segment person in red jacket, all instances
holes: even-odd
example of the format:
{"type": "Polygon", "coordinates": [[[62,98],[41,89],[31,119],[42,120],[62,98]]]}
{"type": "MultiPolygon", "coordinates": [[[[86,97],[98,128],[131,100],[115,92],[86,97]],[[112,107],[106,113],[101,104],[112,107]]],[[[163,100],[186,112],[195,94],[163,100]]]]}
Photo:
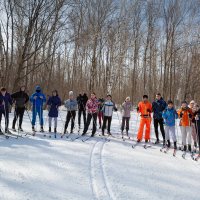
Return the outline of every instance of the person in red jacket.
{"type": "Polygon", "coordinates": [[[137,137],[137,142],[140,142],[142,140],[143,136],[143,131],[145,126],[146,126],[145,133],[145,142],[148,142],[150,139],[150,133],[151,117],[152,109],[152,105],[148,100],[148,96],[146,95],[143,96],[143,101],[139,102],[137,110],[141,115],[140,115],[141,117],[140,124],[137,137]]]}

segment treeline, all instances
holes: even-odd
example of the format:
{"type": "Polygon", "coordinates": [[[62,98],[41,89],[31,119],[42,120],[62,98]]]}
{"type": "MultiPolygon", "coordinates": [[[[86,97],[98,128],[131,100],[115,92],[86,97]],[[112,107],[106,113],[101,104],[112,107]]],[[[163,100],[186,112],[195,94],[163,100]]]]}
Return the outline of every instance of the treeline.
{"type": "Polygon", "coordinates": [[[0,24],[0,85],[4,86],[11,91],[16,91],[21,84],[25,85],[31,92],[36,84],[40,84],[46,94],[50,94],[52,89],[57,89],[63,99],[67,96],[70,89],[78,93],[83,90],[87,92],[95,91],[98,96],[103,96],[107,93],[111,93],[116,102],[122,102],[126,96],[130,96],[133,102],[137,102],[143,94],[148,94],[151,100],[157,92],[161,92],[165,99],[173,99],[177,105],[182,99],[200,99],[200,80],[199,76],[200,70],[199,62],[200,40],[200,0],[77,0],[1,0],[0,5],[0,11],[1,15],[0,24]]]}

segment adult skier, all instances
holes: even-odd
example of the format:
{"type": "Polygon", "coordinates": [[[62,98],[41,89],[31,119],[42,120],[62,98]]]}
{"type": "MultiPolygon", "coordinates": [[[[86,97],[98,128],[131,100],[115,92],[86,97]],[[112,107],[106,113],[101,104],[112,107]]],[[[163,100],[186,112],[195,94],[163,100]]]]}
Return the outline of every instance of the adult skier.
{"type": "Polygon", "coordinates": [[[188,149],[191,153],[191,137],[192,129],[191,125],[192,121],[191,123],[193,117],[193,113],[191,109],[188,106],[187,102],[185,101],[183,101],[181,107],[178,111],[178,113],[180,120],[180,126],[182,137],[182,143],[184,147],[183,151],[184,149],[185,153],[187,149],[187,145],[188,143],[188,149]],[[187,139],[187,142],[186,141],[187,139]]]}
{"type": "Polygon", "coordinates": [[[112,119],[113,111],[117,111],[117,109],[114,102],[112,100],[112,96],[109,94],[108,94],[105,101],[103,105],[102,112],[103,110],[103,119],[102,134],[104,137],[104,131],[106,127],[106,123],[107,125],[107,134],[111,135],[110,131],[111,123],[112,119]],[[108,125],[107,123],[108,121],[108,125]]]}
{"type": "Polygon", "coordinates": [[[83,131],[82,135],[84,136],[87,132],[91,121],[93,118],[93,127],[91,137],[95,137],[94,136],[96,132],[96,123],[97,119],[98,105],[98,101],[96,97],[96,95],[93,91],[93,93],[91,93],[91,97],[90,98],[87,102],[86,105],[86,109],[88,112],[87,117],[86,124],[83,131]]]}
{"type": "Polygon", "coordinates": [[[152,104],[148,101],[148,97],[147,95],[143,95],[143,100],[140,102],[139,103],[137,108],[137,112],[141,114],[140,116],[141,116],[139,128],[137,136],[137,142],[141,142],[141,141],[143,137],[143,133],[144,127],[146,127],[145,132],[145,142],[147,143],[150,139],[150,132],[151,118],[152,108],[152,104]]]}
{"type": "Polygon", "coordinates": [[[48,112],[49,120],[49,132],[51,132],[52,119],[54,119],[54,132],[56,135],[57,131],[57,126],[58,110],[60,105],[61,107],[61,100],[58,94],[57,90],[53,90],[55,91],[52,91],[52,96],[50,96],[47,102],[49,113],[48,112]]]}
{"type": "Polygon", "coordinates": [[[12,126],[12,130],[15,131],[16,131],[15,126],[16,122],[19,116],[19,123],[18,127],[19,131],[23,131],[22,127],[22,123],[24,114],[26,107],[27,102],[29,101],[29,97],[25,90],[26,89],[25,86],[21,86],[19,91],[17,92],[12,94],[11,97],[13,100],[14,105],[15,103],[15,110],[13,122],[12,126]]]}
{"type": "Polygon", "coordinates": [[[98,114],[99,128],[103,127],[102,126],[103,114],[102,110],[104,102],[104,99],[103,98],[99,98],[98,101],[99,102],[98,109],[98,114]]]}
{"type": "Polygon", "coordinates": [[[158,125],[160,126],[160,130],[162,135],[163,141],[163,146],[165,143],[165,135],[164,126],[163,122],[162,113],[167,106],[167,105],[163,98],[162,98],[160,93],[158,93],[157,95],[156,93],[156,98],[154,102],[152,104],[153,115],[154,125],[155,133],[156,137],[156,141],[155,144],[158,144],[160,142],[159,138],[158,125]]]}
{"type": "Polygon", "coordinates": [[[166,109],[163,111],[162,116],[164,120],[165,126],[165,138],[167,142],[167,146],[169,149],[171,145],[170,140],[170,134],[171,134],[174,145],[174,148],[176,151],[177,147],[177,140],[175,130],[176,132],[175,127],[175,121],[178,117],[178,114],[174,108],[173,102],[170,99],[167,104],[168,105],[166,109]]]}
{"type": "MultiPolygon", "coordinates": [[[[39,116],[40,124],[40,132],[44,132],[43,126],[44,122],[43,117],[43,105],[44,105],[46,101],[46,97],[45,96],[42,92],[42,90],[40,86],[38,84],[35,88],[35,93],[32,94],[30,98],[30,102],[32,103],[32,131],[35,132],[35,126],[37,114],[39,116]]],[[[35,135],[35,134],[36,133],[32,134],[35,135]]]]}
{"type": "Polygon", "coordinates": [[[4,134],[2,132],[1,125],[2,115],[4,115],[5,121],[5,133],[9,133],[8,127],[9,125],[9,106],[12,105],[12,99],[9,93],[7,92],[5,87],[2,87],[0,90],[0,134],[4,134]]]}
{"type": "Polygon", "coordinates": [[[78,108],[78,119],[79,131],[81,127],[81,115],[83,115],[83,119],[84,125],[85,127],[86,121],[86,105],[88,98],[86,93],[82,92],[82,94],[81,92],[77,98],[78,108]]]}
{"type": "Polygon", "coordinates": [[[122,105],[122,127],[121,125],[122,136],[123,138],[123,132],[126,125],[126,134],[129,138],[128,130],[129,132],[129,125],[130,117],[130,113],[133,108],[133,106],[130,100],[130,97],[126,97],[126,98],[122,105]]]}
{"type": "Polygon", "coordinates": [[[64,134],[66,134],[68,126],[68,125],[71,119],[71,129],[70,133],[73,133],[73,131],[75,124],[75,119],[77,108],[77,101],[78,100],[74,99],[74,96],[73,91],[70,91],[69,94],[69,99],[64,102],[64,104],[67,109],[67,113],[65,125],[64,130],[64,134]]]}

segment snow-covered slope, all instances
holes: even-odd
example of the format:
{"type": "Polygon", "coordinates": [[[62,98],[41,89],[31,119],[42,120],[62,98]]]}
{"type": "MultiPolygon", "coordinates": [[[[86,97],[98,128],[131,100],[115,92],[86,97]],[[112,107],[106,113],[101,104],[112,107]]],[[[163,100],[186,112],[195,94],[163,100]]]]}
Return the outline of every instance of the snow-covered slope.
{"type": "MultiPolygon", "coordinates": [[[[193,161],[188,154],[185,161],[181,156],[181,152],[177,152],[177,156],[173,157],[170,151],[166,154],[160,152],[160,146],[153,146],[147,149],[143,148],[142,144],[133,149],[131,147],[134,141],[125,141],[115,138],[110,138],[109,142],[99,137],[90,140],[84,143],[80,140],[72,141],[65,139],[44,137],[39,132],[35,137],[29,136],[17,139],[11,138],[7,140],[2,136],[0,138],[0,200],[7,200],[91,200],[95,199],[100,200],[126,200],[149,199],[158,200],[162,199],[171,200],[195,200],[199,198],[200,179],[200,163],[193,161]]],[[[120,123],[121,117],[120,113],[114,113],[112,125],[112,132],[116,137],[120,137],[120,123]]],[[[135,138],[136,131],[137,115],[132,113],[130,134],[135,138]]],[[[59,118],[59,126],[58,131],[62,132],[66,111],[61,111],[59,118]]],[[[30,122],[27,114],[25,114],[24,129],[30,132],[31,128],[30,122]]],[[[47,118],[45,118],[45,129],[48,130],[47,118]]],[[[180,132],[178,135],[180,141],[180,132]]],[[[37,126],[38,131],[40,126],[37,126]]]]}

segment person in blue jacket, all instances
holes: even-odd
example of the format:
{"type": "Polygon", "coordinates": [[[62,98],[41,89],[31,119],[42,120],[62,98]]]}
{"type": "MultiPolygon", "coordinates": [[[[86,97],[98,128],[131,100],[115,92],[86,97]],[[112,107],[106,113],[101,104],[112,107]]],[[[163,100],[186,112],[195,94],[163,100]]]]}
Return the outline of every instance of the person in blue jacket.
{"type": "Polygon", "coordinates": [[[60,105],[61,107],[61,100],[58,94],[57,90],[55,90],[52,92],[52,96],[50,97],[49,98],[47,102],[49,113],[48,112],[49,120],[49,132],[51,132],[52,119],[54,118],[54,133],[58,132],[57,131],[57,125],[58,109],[60,105]]]}
{"type": "Polygon", "coordinates": [[[163,122],[162,113],[167,106],[166,102],[162,98],[160,93],[158,93],[157,92],[156,97],[155,101],[152,104],[153,113],[154,125],[155,132],[156,138],[157,139],[155,143],[156,144],[160,143],[159,142],[159,138],[158,125],[160,126],[160,130],[163,138],[163,144],[165,144],[165,135],[164,126],[163,122]]]}
{"type": "Polygon", "coordinates": [[[10,95],[6,90],[6,88],[2,87],[0,91],[0,134],[2,134],[1,126],[1,122],[2,116],[3,114],[5,118],[5,130],[6,134],[8,132],[9,118],[9,105],[12,105],[12,99],[10,95]]]}
{"type": "Polygon", "coordinates": [[[44,132],[43,125],[44,121],[43,120],[43,105],[45,104],[46,100],[46,98],[44,94],[43,94],[40,86],[36,86],[35,91],[30,98],[30,102],[32,103],[32,129],[35,133],[35,127],[34,127],[35,125],[37,113],[39,115],[41,130],[39,131],[44,132]]]}
{"type": "Polygon", "coordinates": [[[170,99],[168,102],[168,107],[163,111],[162,116],[164,120],[165,126],[165,136],[167,143],[168,148],[169,148],[171,144],[170,141],[170,134],[171,132],[172,139],[174,143],[174,149],[177,149],[177,140],[175,132],[175,121],[178,117],[178,115],[175,109],[174,108],[173,102],[170,99]]]}

